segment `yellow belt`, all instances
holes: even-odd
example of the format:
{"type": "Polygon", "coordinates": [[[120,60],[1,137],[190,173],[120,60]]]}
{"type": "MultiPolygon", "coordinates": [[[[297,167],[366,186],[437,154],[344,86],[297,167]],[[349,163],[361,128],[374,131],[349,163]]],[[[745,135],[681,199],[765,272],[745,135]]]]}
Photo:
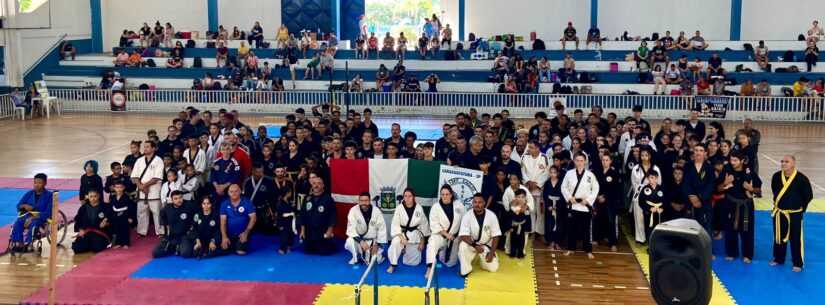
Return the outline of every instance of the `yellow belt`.
{"type": "Polygon", "coordinates": [[[801,213],[803,212],[803,208],[793,210],[774,208],[771,213],[771,215],[774,219],[775,223],[775,234],[774,238],[775,244],[785,243],[789,240],[790,226],[791,219],[790,218],[791,214],[801,213]],[[788,225],[788,229],[784,237],[781,233],[781,221],[783,218],[787,220],[788,225]]]}
{"type": "Polygon", "coordinates": [[[663,203],[657,203],[649,201],[646,201],[647,204],[652,207],[651,214],[649,222],[649,227],[653,227],[654,226],[654,222],[653,213],[657,214],[657,216],[660,223],[661,221],[661,214],[662,214],[664,210],[662,207],[663,203]]]}

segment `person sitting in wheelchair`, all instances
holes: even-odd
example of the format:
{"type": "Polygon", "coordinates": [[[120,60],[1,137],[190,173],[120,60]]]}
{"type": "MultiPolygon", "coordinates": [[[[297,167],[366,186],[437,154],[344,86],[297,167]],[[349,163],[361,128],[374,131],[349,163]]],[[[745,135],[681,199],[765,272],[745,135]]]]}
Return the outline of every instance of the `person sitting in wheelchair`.
{"type": "Polygon", "coordinates": [[[24,194],[17,205],[19,213],[13,225],[12,234],[10,241],[10,248],[16,252],[30,251],[34,232],[46,223],[51,216],[52,200],[53,192],[46,189],[47,179],[47,174],[39,173],[34,176],[33,189],[24,194]]]}

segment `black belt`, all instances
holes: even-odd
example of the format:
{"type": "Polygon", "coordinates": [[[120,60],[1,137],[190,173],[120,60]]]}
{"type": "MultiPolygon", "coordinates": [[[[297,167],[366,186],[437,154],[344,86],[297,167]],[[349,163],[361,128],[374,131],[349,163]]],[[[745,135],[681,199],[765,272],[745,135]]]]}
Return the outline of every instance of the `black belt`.
{"type": "Polygon", "coordinates": [[[752,199],[748,198],[741,199],[729,196],[726,196],[728,200],[735,205],[733,229],[738,231],[740,227],[740,215],[743,215],[742,220],[743,226],[742,230],[747,233],[750,221],[749,216],[750,212],[749,210],[750,208],[748,203],[752,203],[754,201],[752,199]]]}

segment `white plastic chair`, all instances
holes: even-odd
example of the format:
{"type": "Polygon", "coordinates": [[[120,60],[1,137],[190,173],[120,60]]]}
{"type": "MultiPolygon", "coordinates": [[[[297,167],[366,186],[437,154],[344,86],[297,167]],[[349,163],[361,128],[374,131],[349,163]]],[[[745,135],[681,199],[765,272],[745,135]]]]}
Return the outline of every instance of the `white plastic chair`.
{"type": "Polygon", "coordinates": [[[61,101],[59,101],[57,97],[51,96],[49,94],[45,81],[41,80],[37,89],[40,96],[32,98],[32,102],[39,101],[41,102],[41,106],[45,113],[48,120],[50,117],[50,110],[53,105],[58,114],[58,115],[62,115],[62,110],[63,106],[61,101]]]}
{"type": "Polygon", "coordinates": [[[15,106],[13,111],[13,115],[12,119],[15,119],[19,113],[21,120],[25,120],[25,108],[21,106],[15,106]]]}

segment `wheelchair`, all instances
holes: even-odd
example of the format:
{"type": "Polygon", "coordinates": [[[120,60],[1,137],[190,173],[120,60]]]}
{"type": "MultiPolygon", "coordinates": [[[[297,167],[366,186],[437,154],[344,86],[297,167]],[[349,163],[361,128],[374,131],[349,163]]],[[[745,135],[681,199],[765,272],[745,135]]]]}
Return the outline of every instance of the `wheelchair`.
{"type": "MultiPolygon", "coordinates": [[[[38,228],[28,228],[28,230],[34,230],[31,243],[22,245],[16,245],[10,240],[6,252],[13,256],[31,252],[33,253],[42,254],[43,246],[43,239],[45,238],[50,245],[56,245],[57,247],[61,247],[68,233],[68,219],[62,211],[58,210],[56,212],[57,230],[56,241],[52,243],[50,231],[52,221],[51,217],[45,222],[41,224],[38,228]]],[[[17,217],[21,217],[30,212],[25,212],[17,217]]]]}

